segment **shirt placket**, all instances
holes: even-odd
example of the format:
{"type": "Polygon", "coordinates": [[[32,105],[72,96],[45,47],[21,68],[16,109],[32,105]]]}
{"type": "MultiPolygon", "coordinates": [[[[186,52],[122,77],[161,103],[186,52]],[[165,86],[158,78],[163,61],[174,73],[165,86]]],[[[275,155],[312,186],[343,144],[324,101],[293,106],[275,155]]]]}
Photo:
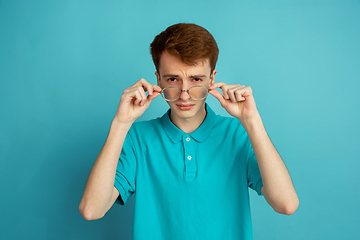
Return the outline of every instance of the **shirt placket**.
{"type": "Polygon", "coordinates": [[[185,175],[186,179],[190,180],[195,178],[197,169],[196,163],[195,148],[195,141],[188,135],[184,135],[183,138],[184,154],[185,171],[185,175]]]}

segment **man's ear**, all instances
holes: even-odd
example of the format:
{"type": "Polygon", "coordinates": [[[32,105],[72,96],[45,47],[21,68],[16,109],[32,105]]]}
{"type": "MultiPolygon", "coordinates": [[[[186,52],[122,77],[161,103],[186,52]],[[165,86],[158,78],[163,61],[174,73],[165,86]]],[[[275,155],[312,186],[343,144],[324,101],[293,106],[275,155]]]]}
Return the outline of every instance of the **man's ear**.
{"type": "Polygon", "coordinates": [[[156,71],[155,70],[155,74],[157,78],[157,85],[161,87],[160,76],[158,72],[156,71]]]}
{"type": "Polygon", "coordinates": [[[214,69],[210,77],[210,85],[213,85],[215,82],[215,76],[217,72],[218,71],[214,69]]]}

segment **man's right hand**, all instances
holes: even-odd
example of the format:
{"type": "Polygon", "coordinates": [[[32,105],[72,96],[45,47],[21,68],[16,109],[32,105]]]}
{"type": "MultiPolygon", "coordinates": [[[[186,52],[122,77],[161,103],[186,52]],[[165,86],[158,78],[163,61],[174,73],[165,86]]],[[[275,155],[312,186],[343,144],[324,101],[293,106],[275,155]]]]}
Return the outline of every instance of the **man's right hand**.
{"type": "Polygon", "coordinates": [[[121,98],[117,112],[114,119],[118,122],[124,124],[131,124],[138,118],[142,115],[149,106],[153,99],[154,99],[161,94],[161,89],[159,86],[151,84],[144,79],[140,79],[140,80],[130,87],[123,91],[123,94],[121,98]],[[148,92],[148,96],[147,96],[145,92],[148,92]]]}

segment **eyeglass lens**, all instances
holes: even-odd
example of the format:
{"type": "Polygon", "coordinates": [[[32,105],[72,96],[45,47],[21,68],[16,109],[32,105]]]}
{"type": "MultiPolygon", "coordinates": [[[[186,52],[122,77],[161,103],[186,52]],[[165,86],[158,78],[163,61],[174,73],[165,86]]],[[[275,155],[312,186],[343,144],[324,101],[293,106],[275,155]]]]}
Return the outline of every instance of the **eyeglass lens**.
{"type": "MultiPolygon", "coordinates": [[[[208,91],[206,87],[200,86],[193,86],[195,87],[191,87],[188,91],[188,93],[192,99],[197,100],[201,100],[205,98],[207,94],[208,91]]],[[[181,94],[181,90],[179,88],[175,87],[169,87],[163,89],[163,96],[165,99],[166,100],[170,101],[174,101],[178,99],[179,98],[181,94]]]]}

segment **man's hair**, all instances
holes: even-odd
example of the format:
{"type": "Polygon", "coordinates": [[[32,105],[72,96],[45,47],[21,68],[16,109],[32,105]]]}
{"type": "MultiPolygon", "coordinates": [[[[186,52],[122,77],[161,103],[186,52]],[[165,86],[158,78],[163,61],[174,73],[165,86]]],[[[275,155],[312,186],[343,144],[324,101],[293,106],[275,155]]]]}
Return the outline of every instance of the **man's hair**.
{"type": "Polygon", "coordinates": [[[198,60],[203,60],[208,59],[209,61],[212,73],[215,68],[218,57],[219,50],[216,42],[213,36],[204,28],[195,24],[187,23],[179,23],[169,27],[158,35],[154,39],[150,46],[150,50],[155,67],[158,72],[160,67],[160,58],[163,52],[166,51],[188,65],[195,65],[198,60]]]}

